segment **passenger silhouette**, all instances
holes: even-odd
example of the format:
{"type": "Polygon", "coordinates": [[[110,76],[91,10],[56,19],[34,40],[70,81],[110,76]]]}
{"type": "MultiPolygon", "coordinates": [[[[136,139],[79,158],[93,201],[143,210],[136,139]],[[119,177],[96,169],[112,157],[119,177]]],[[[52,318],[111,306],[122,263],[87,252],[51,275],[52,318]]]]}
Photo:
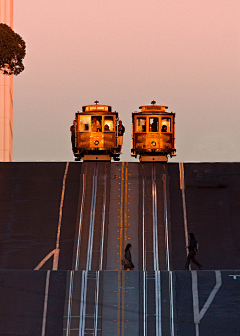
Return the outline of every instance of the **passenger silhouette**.
{"type": "Polygon", "coordinates": [[[123,135],[125,131],[125,127],[123,125],[121,120],[119,121],[118,130],[118,148],[121,155],[121,150],[123,142],[123,135]]]}
{"type": "Polygon", "coordinates": [[[101,122],[99,120],[98,121],[96,117],[94,117],[93,116],[92,121],[91,127],[93,132],[100,132],[101,130],[101,122]]]}
{"type": "Polygon", "coordinates": [[[164,125],[163,124],[161,132],[162,131],[163,132],[167,132],[167,127],[168,126],[164,125]]]}
{"type": "Polygon", "coordinates": [[[196,239],[195,238],[193,233],[189,233],[189,245],[186,247],[184,248],[188,249],[189,253],[188,252],[187,260],[185,266],[185,270],[189,270],[190,261],[191,261],[198,266],[198,267],[200,271],[202,269],[202,265],[196,260],[195,261],[195,256],[197,249],[197,245],[198,243],[196,239]]]}
{"type": "Polygon", "coordinates": [[[75,138],[76,126],[76,122],[74,119],[73,124],[74,125],[71,125],[70,129],[71,135],[71,137],[72,149],[74,153],[76,149],[75,144],[75,138]]]}
{"type": "Polygon", "coordinates": [[[158,130],[158,123],[156,118],[154,118],[153,123],[149,126],[151,126],[151,132],[157,132],[158,130]]]}
{"type": "Polygon", "coordinates": [[[104,131],[110,131],[109,125],[107,124],[105,124],[104,129],[104,131]]]}

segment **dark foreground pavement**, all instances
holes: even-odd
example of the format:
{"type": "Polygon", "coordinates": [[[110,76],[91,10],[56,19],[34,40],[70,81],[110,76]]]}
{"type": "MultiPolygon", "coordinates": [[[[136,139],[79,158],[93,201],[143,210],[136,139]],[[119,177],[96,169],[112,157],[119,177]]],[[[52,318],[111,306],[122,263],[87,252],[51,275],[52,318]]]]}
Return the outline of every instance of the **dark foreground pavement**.
{"type": "MultiPolygon", "coordinates": [[[[181,181],[180,164],[147,164],[119,162],[108,164],[99,163],[97,172],[95,223],[102,218],[103,182],[107,180],[105,228],[102,268],[99,272],[94,257],[91,271],[85,272],[87,250],[89,245],[88,232],[89,219],[94,205],[93,190],[95,163],[0,163],[0,335],[5,336],[47,336],[92,334],[95,325],[97,336],[141,335],[210,336],[240,335],[239,307],[240,303],[240,163],[189,163],[182,165],[184,172],[184,188],[181,181]],[[152,245],[148,245],[146,254],[150,261],[143,273],[143,202],[145,202],[145,227],[147,243],[152,243],[152,230],[149,224],[152,219],[152,201],[153,179],[155,184],[157,217],[159,272],[152,269],[152,245]],[[186,232],[193,232],[201,245],[196,257],[203,266],[203,271],[182,271],[186,258],[186,232]],[[136,270],[129,272],[120,271],[124,246],[129,242],[133,244],[132,255],[136,270]],[[171,272],[167,271],[165,226],[167,217],[170,267],[171,272]],[[52,271],[54,265],[53,258],[58,241],[59,227],[59,258],[56,271],[52,271]],[[79,271],[75,270],[78,241],[81,243],[79,258],[79,271]],[[83,211],[83,227],[81,236],[79,228],[81,211],[83,211]],[[85,202],[83,207],[83,190],[85,190],[85,202]]],[[[94,231],[93,246],[98,246],[97,238],[102,234],[100,229],[94,231]]],[[[93,248],[92,255],[99,254],[99,248],[93,248]]]]}
{"type": "MultiPolygon", "coordinates": [[[[47,271],[11,271],[0,271],[0,295],[1,299],[0,314],[0,335],[5,336],[9,335],[20,336],[41,336],[44,327],[44,335],[67,335],[67,325],[66,320],[69,307],[69,271],[51,271],[49,276],[48,299],[46,303],[46,295],[47,271]]],[[[240,271],[197,271],[173,271],[173,289],[174,297],[173,302],[174,336],[188,336],[197,335],[195,328],[199,328],[199,335],[206,336],[239,336],[240,326],[239,312],[240,300],[240,271]]],[[[143,335],[143,323],[144,317],[141,297],[143,272],[131,272],[103,271],[100,275],[102,290],[98,316],[98,335],[110,336],[119,335],[143,335]]],[[[162,335],[170,336],[170,328],[171,302],[169,301],[168,282],[169,273],[163,270],[160,274],[161,308],[159,315],[162,335]]],[[[73,302],[74,317],[69,328],[69,335],[79,335],[79,321],[77,321],[81,308],[80,300],[81,294],[81,285],[74,292],[73,302]]],[[[76,282],[81,283],[82,271],[75,271],[76,282]]],[[[155,336],[155,324],[153,323],[147,334],[155,336]]],[[[152,314],[156,312],[154,299],[151,303],[152,314]]],[[[149,291],[155,291],[154,284],[150,283],[149,291]]],[[[92,295],[90,286],[88,295],[92,295]]]]}

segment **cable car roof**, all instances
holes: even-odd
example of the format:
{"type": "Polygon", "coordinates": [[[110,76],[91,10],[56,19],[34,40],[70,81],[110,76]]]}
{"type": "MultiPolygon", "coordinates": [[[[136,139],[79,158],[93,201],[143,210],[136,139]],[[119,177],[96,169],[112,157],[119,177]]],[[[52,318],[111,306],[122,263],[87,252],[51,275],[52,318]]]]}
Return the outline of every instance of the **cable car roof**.
{"type": "Polygon", "coordinates": [[[142,110],[140,111],[143,112],[147,113],[148,112],[153,113],[153,112],[155,113],[162,112],[160,113],[164,112],[168,113],[168,112],[164,110],[168,108],[167,106],[164,106],[152,104],[153,105],[149,105],[141,106],[138,108],[142,110]]]}
{"type": "Polygon", "coordinates": [[[112,107],[107,105],[102,105],[94,104],[96,105],[92,105],[82,106],[82,111],[85,112],[112,112],[112,107]]]}

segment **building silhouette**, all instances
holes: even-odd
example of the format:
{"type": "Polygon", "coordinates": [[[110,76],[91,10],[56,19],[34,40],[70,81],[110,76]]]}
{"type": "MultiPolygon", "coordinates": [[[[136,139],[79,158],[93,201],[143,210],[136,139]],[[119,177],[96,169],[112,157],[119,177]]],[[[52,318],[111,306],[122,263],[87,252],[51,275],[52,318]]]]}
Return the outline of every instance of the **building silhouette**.
{"type": "MultiPolygon", "coordinates": [[[[12,154],[13,132],[13,75],[9,76],[0,73],[0,161],[7,162],[12,162],[12,154]]],[[[13,0],[0,0],[0,22],[8,25],[13,29],[13,0]]]]}

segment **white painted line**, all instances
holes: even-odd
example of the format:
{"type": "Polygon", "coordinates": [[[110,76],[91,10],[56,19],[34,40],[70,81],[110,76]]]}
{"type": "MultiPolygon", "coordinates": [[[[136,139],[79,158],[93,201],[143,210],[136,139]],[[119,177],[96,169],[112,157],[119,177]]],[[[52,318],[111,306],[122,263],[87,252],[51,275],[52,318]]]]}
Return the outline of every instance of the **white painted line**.
{"type": "Polygon", "coordinates": [[[102,270],[103,258],[104,239],[105,225],[106,207],[106,198],[107,180],[107,176],[105,173],[104,180],[104,192],[103,199],[102,216],[101,234],[101,238],[100,255],[100,259],[99,268],[100,272],[102,270]]]}
{"type": "Polygon", "coordinates": [[[156,183],[155,170],[155,166],[153,163],[152,170],[152,196],[153,204],[152,202],[153,221],[153,244],[154,262],[154,269],[155,271],[159,271],[159,267],[158,248],[158,241],[157,222],[157,196],[156,183]]]}
{"type": "Polygon", "coordinates": [[[229,277],[233,277],[234,281],[235,279],[236,281],[237,277],[240,277],[240,275],[228,275],[229,277]]]}
{"type": "MultiPolygon", "coordinates": [[[[188,236],[187,219],[186,203],[185,194],[185,183],[184,170],[184,166],[183,162],[179,162],[180,181],[180,189],[182,190],[182,194],[183,212],[184,221],[185,239],[185,246],[188,246],[188,236]]],[[[188,256],[188,251],[186,248],[186,253],[188,256]]],[[[191,270],[191,265],[189,265],[189,269],[191,270]]]]}
{"type": "Polygon", "coordinates": [[[153,226],[153,247],[154,259],[155,281],[155,293],[156,315],[156,336],[161,336],[162,334],[161,321],[161,292],[160,273],[159,268],[158,247],[158,240],[157,219],[157,198],[156,177],[155,166],[153,163],[152,168],[152,198],[153,226]]]}
{"type": "Polygon", "coordinates": [[[174,311],[173,294],[173,284],[172,275],[172,271],[169,272],[170,278],[170,324],[171,336],[174,336],[175,332],[174,323],[174,311]]]}
{"type": "Polygon", "coordinates": [[[169,246],[169,242],[168,225],[168,220],[167,203],[167,192],[166,179],[166,175],[164,172],[163,177],[163,184],[164,202],[164,210],[165,228],[165,237],[166,255],[166,260],[167,270],[170,271],[170,261],[169,246]]]}
{"type": "Polygon", "coordinates": [[[99,295],[99,271],[97,271],[96,276],[96,283],[95,298],[95,302],[94,319],[94,336],[97,336],[98,326],[98,311],[99,295]]]}
{"type": "Polygon", "coordinates": [[[86,306],[87,287],[87,271],[82,271],[82,280],[81,293],[80,312],[79,331],[79,336],[84,336],[85,332],[85,324],[86,306]]]}
{"type": "Polygon", "coordinates": [[[33,269],[35,270],[39,270],[47,261],[55,252],[56,251],[55,249],[49,253],[38,265],[33,269]]]}
{"type": "Polygon", "coordinates": [[[54,257],[53,266],[52,270],[56,270],[58,269],[59,253],[60,253],[59,249],[60,235],[61,231],[62,215],[62,211],[64,199],[65,191],[65,186],[67,174],[68,173],[69,161],[68,163],[67,161],[66,166],[63,179],[63,184],[62,189],[60,206],[59,213],[58,229],[57,232],[56,247],[54,257]]]}
{"type": "Polygon", "coordinates": [[[156,306],[156,336],[160,336],[162,335],[161,320],[161,288],[160,275],[160,271],[158,270],[159,271],[155,271],[155,288],[156,306]]]}
{"type": "Polygon", "coordinates": [[[143,200],[142,198],[143,205],[143,209],[142,216],[143,220],[142,233],[142,241],[143,247],[142,245],[143,253],[142,255],[143,259],[143,336],[146,336],[147,334],[147,293],[146,288],[147,284],[146,277],[146,253],[145,234],[145,182],[144,177],[142,177],[142,181],[143,187],[142,191],[143,195],[143,200]]]}
{"type": "Polygon", "coordinates": [[[90,220],[89,233],[88,246],[87,261],[86,266],[86,270],[89,271],[91,270],[92,257],[93,241],[94,231],[95,213],[96,200],[97,188],[97,166],[96,164],[93,179],[92,198],[91,205],[90,220]]]}
{"type": "Polygon", "coordinates": [[[70,335],[71,319],[72,301],[73,284],[74,275],[74,271],[71,271],[70,274],[70,281],[69,292],[68,309],[67,323],[66,336],[68,336],[70,335]]]}
{"type": "Polygon", "coordinates": [[[48,298],[49,286],[50,274],[50,270],[47,271],[46,281],[45,290],[44,307],[43,316],[42,327],[42,331],[41,336],[45,336],[46,322],[47,310],[48,298]]]}
{"type": "Polygon", "coordinates": [[[199,336],[199,325],[201,320],[213,301],[218,291],[222,284],[221,273],[220,271],[215,271],[216,279],[216,284],[210,294],[208,298],[200,312],[199,311],[199,299],[198,290],[197,275],[197,271],[193,271],[191,272],[192,276],[192,285],[193,303],[194,321],[196,328],[196,336],[199,336]]]}
{"type": "Polygon", "coordinates": [[[167,179],[165,171],[165,167],[164,166],[163,183],[164,205],[164,209],[165,229],[165,237],[166,257],[166,261],[167,269],[169,273],[169,286],[170,314],[170,326],[171,336],[174,336],[175,331],[174,326],[174,309],[173,304],[174,306],[173,299],[173,290],[172,273],[170,269],[170,261],[169,242],[168,222],[167,196],[167,179]]]}
{"type": "Polygon", "coordinates": [[[77,242],[78,240],[76,254],[75,270],[78,270],[80,254],[80,250],[81,236],[82,227],[83,215],[85,200],[86,182],[86,176],[87,175],[83,174],[83,185],[82,196],[81,207],[79,223],[78,237],[77,242]]]}

